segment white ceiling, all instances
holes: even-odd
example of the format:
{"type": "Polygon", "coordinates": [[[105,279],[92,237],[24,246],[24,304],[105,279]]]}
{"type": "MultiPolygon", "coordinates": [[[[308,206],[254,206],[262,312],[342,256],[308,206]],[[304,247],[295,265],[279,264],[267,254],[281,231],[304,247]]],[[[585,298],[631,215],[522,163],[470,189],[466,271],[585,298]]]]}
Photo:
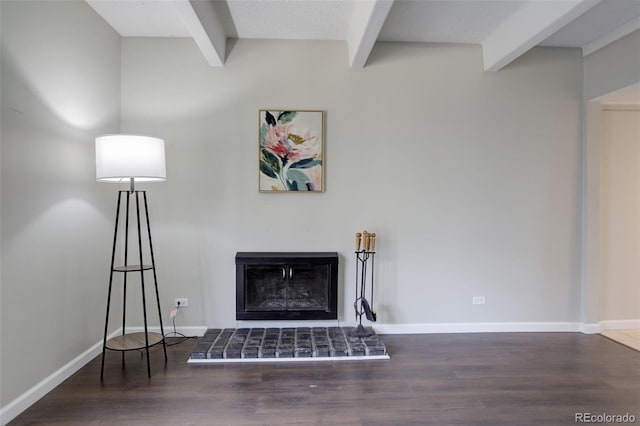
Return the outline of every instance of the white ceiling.
{"type": "Polygon", "coordinates": [[[86,0],[122,37],[193,37],[211,66],[224,65],[226,38],[259,39],[342,40],[348,44],[350,67],[363,67],[376,41],[465,43],[482,44],[486,71],[497,71],[534,46],[582,47],[584,56],[640,28],[640,0],[154,0],[86,0]]]}
{"type": "Polygon", "coordinates": [[[523,4],[515,1],[495,1],[478,0],[474,1],[396,1],[392,7],[388,17],[383,26],[378,39],[382,41],[427,42],[450,43],[463,43],[480,44],[500,23],[511,16],[523,4]]]}

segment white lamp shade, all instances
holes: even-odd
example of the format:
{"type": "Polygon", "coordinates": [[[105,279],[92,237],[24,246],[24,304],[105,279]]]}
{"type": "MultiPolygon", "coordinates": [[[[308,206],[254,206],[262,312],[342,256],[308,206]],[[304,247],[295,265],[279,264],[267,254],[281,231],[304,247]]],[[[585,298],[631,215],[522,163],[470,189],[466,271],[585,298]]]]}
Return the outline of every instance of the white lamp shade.
{"type": "Polygon", "coordinates": [[[109,182],[125,182],[133,178],[137,181],[166,181],[165,154],[164,141],[158,138],[143,136],[122,134],[98,136],[95,142],[96,154],[96,177],[98,181],[109,182]]]}

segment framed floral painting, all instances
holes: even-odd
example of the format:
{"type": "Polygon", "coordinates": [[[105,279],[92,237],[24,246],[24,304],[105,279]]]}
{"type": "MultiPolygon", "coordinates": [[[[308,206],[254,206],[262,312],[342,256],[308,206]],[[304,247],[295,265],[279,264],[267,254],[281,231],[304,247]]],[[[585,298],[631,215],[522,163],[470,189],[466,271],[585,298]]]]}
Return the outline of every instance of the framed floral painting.
{"type": "Polygon", "coordinates": [[[324,192],[324,111],[316,110],[259,110],[259,192],[293,192],[324,192]]]}

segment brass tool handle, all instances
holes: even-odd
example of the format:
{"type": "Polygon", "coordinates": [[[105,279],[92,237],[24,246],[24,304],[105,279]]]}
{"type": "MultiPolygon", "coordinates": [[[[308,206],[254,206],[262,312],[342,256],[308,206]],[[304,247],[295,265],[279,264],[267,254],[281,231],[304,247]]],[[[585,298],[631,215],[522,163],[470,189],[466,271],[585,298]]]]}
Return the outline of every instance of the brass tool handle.
{"type": "Polygon", "coordinates": [[[372,232],[371,236],[370,250],[371,252],[375,252],[375,251],[376,234],[372,232]]]}
{"type": "Polygon", "coordinates": [[[355,236],[356,240],[355,241],[356,252],[358,252],[360,251],[361,241],[361,233],[356,233],[355,236]]]}

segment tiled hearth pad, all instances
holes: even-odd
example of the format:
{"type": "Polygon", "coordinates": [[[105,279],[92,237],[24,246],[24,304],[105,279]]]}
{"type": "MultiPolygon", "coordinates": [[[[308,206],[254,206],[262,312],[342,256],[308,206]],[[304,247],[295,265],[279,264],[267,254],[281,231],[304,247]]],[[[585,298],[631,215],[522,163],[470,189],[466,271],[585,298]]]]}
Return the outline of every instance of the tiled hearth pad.
{"type": "Polygon", "coordinates": [[[371,359],[389,359],[385,346],[380,338],[371,328],[367,328],[368,337],[355,337],[356,327],[298,327],[296,328],[270,328],[208,329],[204,336],[199,339],[189,358],[189,363],[248,362],[285,361],[321,361],[371,359]]]}

